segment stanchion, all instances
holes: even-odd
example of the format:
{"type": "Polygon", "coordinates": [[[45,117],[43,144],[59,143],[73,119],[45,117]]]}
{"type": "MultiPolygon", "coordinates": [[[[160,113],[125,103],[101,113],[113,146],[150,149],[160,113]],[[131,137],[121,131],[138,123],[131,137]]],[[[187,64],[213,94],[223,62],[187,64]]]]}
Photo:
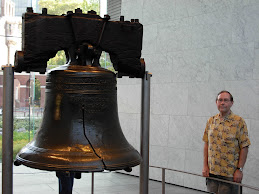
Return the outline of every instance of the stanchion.
{"type": "Polygon", "coordinates": [[[3,123],[2,144],[2,194],[12,194],[13,192],[13,94],[14,76],[13,69],[11,65],[9,66],[3,66],[3,99],[3,115],[2,119],[3,123]]]}
{"type": "Polygon", "coordinates": [[[165,168],[162,168],[162,194],[165,194],[165,168]]]}
{"type": "Polygon", "coordinates": [[[142,80],[142,100],[141,105],[142,103],[141,110],[141,150],[140,150],[142,158],[142,161],[140,165],[140,194],[148,194],[149,178],[149,147],[150,127],[150,79],[152,75],[151,73],[146,72],[144,77],[142,80]]]}
{"type": "Polygon", "coordinates": [[[92,181],[91,190],[91,194],[94,194],[94,172],[92,172],[92,181]]]}

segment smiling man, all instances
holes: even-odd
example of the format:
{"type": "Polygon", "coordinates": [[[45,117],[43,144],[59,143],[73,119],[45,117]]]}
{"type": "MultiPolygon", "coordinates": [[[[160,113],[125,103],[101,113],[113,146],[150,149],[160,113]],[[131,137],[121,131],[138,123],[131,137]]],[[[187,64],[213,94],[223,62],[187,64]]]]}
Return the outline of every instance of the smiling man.
{"type": "MultiPolygon", "coordinates": [[[[243,168],[245,164],[248,152],[248,146],[251,144],[248,135],[247,127],[244,119],[237,115],[233,114],[230,108],[231,108],[234,102],[233,97],[229,92],[224,90],[218,93],[216,100],[216,105],[220,113],[210,118],[207,122],[205,130],[203,137],[204,145],[204,158],[203,169],[202,173],[204,177],[213,177],[234,182],[241,183],[243,176],[243,168]]],[[[233,184],[224,183],[224,182],[208,179],[206,180],[207,186],[207,191],[219,194],[238,194],[238,186],[233,184]]]]}

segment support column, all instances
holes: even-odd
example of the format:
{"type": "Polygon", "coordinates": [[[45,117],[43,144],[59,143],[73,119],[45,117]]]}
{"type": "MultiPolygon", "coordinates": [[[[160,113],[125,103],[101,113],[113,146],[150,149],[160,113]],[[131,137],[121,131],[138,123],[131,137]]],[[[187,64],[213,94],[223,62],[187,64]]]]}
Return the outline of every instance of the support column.
{"type": "Polygon", "coordinates": [[[13,96],[14,78],[14,74],[12,66],[11,65],[9,66],[4,66],[3,69],[3,115],[2,119],[3,123],[2,146],[2,194],[12,194],[13,192],[13,96]]]}
{"type": "Polygon", "coordinates": [[[152,75],[151,73],[146,72],[144,77],[142,80],[142,100],[141,105],[142,103],[141,112],[141,150],[140,150],[142,158],[142,161],[140,165],[140,194],[148,194],[149,180],[149,147],[150,127],[150,79],[152,75]]]}

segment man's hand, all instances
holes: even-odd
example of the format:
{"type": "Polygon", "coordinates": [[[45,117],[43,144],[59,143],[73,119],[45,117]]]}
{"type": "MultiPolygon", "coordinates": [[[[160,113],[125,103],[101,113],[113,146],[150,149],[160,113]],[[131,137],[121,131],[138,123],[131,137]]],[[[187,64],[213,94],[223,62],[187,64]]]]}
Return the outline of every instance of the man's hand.
{"type": "Polygon", "coordinates": [[[203,176],[205,177],[209,177],[209,168],[206,164],[203,168],[202,173],[203,176]]]}
{"type": "MultiPolygon", "coordinates": [[[[244,167],[247,157],[248,151],[248,146],[243,148],[240,151],[239,157],[239,161],[237,166],[242,167],[244,167]]],[[[239,183],[241,183],[243,176],[243,172],[241,172],[241,171],[237,169],[234,174],[233,181],[239,183]]]]}
{"type": "Polygon", "coordinates": [[[205,177],[209,177],[209,173],[208,160],[208,144],[206,141],[204,144],[204,157],[203,166],[202,175],[205,177]]]}
{"type": "Polygon", "coordinates": [[[234,174],[233,181],[239,183],[241,183],[243,177],[243,173],[237,169],[234,174]]]}

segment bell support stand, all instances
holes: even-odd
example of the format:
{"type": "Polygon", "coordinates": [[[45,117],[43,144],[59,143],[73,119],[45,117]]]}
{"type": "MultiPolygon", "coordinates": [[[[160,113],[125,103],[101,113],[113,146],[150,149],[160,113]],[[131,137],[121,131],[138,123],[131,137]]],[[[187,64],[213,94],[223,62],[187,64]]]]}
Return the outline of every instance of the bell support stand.
{"type": "Polygon", "coordinates": [[[141,146],[140,153],[142,157],[142,161],[140,165],[140,194],[148,194],[149,178],[149,149],[150,129],[150,79],[152,76],[152,74],[146,71],[144,76],[142,79],[142,87],[141,108],[141,146]]]}
{"type": "MultiPolygon", "coordinates": [[[[129,22],[124,20],[116,21],[109,21],[108,15],[103,19],[93,11],[83,14],[81,9],[76,9],[74,14],[71,10],[65,15],[60,16],[47,14],[47,9],[43,8],[42,14],[33,13],[33,9],[29,7],[23,17],[23,33],[22,37],[23,51],[16,51],[14,66],[14,72],[33,72],[45,73],[48,60],[56,55],[61,48],[65,51],[67,58],[67,64],[49,72],[46,101],[46,112],[50,114],[44,114],[42,123],[33,141],[22,149],[16,158],[15,165],[23,165],[37,169],[55,171],[97,172],[105,170],[124,170],[129,171],[133,167],[141,163],[140,154],[128,143],[123,134],[119,124],[117,108],[117,103],[116,75],[100,67],[99,62],[102,50],[110,54],[112,64],[119,77],[126,76],[133,78],[142,78],[143,82],[142,94],[141,133],[142,144],[141,149],[143,160],[141,167],[141,193],[148,194],[149,143],[150,85],[151,74],[146,73],[144,60],[140,59],[142,47],[143,25],[139,23],[138,19],[134,19],[129,22]],[[113,107],[113,112],[104,119],[109,126],[100,120],[105,110],[112,110],[108,107],[113,107]],[[70,134],[69,138],[65,135],[61,138],[56,139],[57,134],[70,134]],[[111,116],[117,122],[111,122],[111,116]],[[107,95],[111,98],[106,98],[103,94],[107,95]],[[62,157],[50,157],[58,155],[62,157]],[[74,134],[79,134],[75,138],[74,134]],[[106,128],[110,127],[113,131],[106,128]],[[68,158],[72,160],[63,160],[68,158]]],[[[12,112],[12,108],[7,110],[12,112]]]]}
{"type": "Polygon", "coordinates": [[[3,115],[2,119],[3,123],[2,146],[2,150],[3,154],[2,157],[2,194],[12,194],[13,192],[13,96],[14,74],[13,67],[8,65],[2,67],[3,71],[3,79],[4,77],[3,84],[3,115]]]}

